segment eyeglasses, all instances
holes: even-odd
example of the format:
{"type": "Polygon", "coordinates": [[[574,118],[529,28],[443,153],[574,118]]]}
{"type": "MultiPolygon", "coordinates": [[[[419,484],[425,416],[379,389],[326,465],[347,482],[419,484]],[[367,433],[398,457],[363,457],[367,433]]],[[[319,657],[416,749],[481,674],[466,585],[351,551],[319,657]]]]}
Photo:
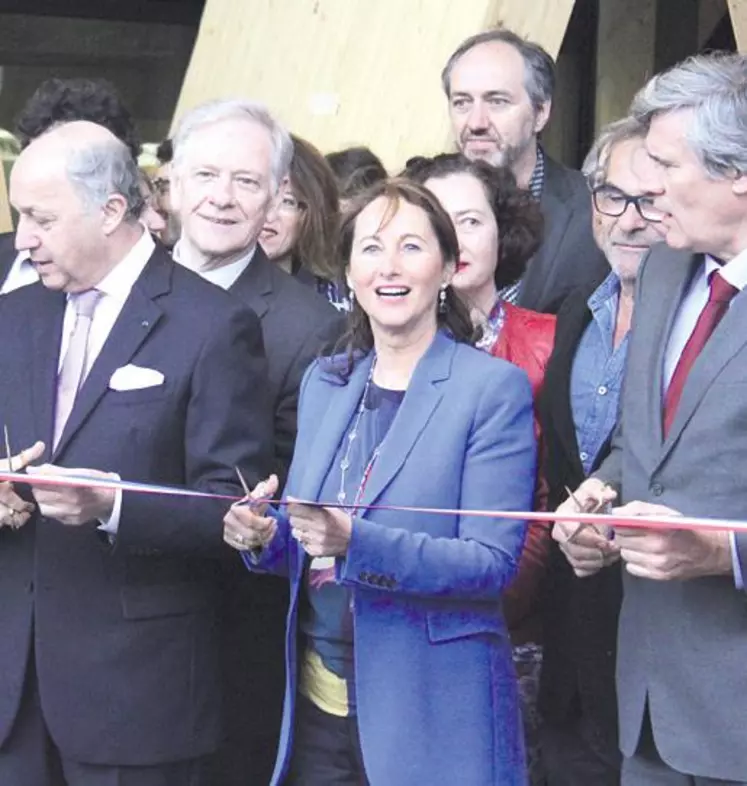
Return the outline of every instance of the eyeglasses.
{"type": "Polygon", "coordinates": [[[653,198],[645,195],[631,196],[617,189],[603,185],[592,189],[592,196],[595,209],[600,213],[612,217],[619,217],[623,215],[630,204],[634,205],[637,212],[642,219],[651,223],[660,223],[666,214],[654,205],[653,198]]]}

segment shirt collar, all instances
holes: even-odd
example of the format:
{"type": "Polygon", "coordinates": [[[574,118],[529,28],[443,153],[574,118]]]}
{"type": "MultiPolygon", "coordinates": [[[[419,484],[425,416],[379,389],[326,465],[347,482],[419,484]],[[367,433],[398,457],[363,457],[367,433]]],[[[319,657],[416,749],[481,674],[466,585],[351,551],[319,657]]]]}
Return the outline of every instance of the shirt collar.
{"type": "Polygon", "coordinates": [[[604,280],[594,291],[587,300],[587,304],[592,315],[602,308],[611,300],[619,298],[620,288],[620,282],[618,277],[614,272],[610,272],[604,280]]]}
{"type": "Polygon", "coordinates": [[[155,242],[148,231],[143,230],[141,237],[128,253],[107,275],[95,288],[102,293],[122,303],[126,301],[133,286],[142,273],[155,249],[155,242]]]}
{"type": "Polygon", "coordinates": [[[172,255],[176,262],[192,270],[206,280],[224,289],[229,289],[251,262],[255,254],[257,247],[256,243],[247,249],[243,255],[231,263],[209,270],[198,269],[190,266],[185,256],[181,252],[181,240],[175,244],[172,255]]]}
{"type": "Polygon", "coordinates": [[[712,272],[719,270],[722,277],[730,284],[740,291],[747,287],[747,249],[745,249],[727,263],[723,264],[710,255],[705,255],[705,262],[704,271],[706,278],[709,278],[712,272]]]}
{"type": "Polygon", "coordinates": [[[541,145],[537,141],[536,148],[536,163],[529,181],[528,189],[535,200],[540,200],[544,186],[545,174],[545,155],[541,145]]]}

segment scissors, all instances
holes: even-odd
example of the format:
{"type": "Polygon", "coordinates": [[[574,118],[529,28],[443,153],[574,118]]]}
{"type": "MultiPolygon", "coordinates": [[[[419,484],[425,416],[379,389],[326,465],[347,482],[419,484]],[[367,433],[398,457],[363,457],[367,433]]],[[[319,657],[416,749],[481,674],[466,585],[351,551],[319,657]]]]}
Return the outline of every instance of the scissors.
{"type": "MultiPolygon", "coordinates": [[[[608,510],[609,503],[600,501],[594,502],[590,500],[586,505],[582,505],[571,489],[565,485],[565,490],[570,498],[575,504],[580,512],[595,514],[608,510]]],[[[593,525],[586,522],[580,522],[575,530],[567,539],[566,543],[574,543],[578,535],[586,528],[593,525]]]]}

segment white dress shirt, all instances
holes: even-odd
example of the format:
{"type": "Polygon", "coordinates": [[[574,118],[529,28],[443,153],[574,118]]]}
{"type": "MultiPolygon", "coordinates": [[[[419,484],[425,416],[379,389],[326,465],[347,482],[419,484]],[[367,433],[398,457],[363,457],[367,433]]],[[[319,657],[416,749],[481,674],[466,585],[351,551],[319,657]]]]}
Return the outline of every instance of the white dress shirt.
{"type": "MultiPolygon", "coordinates": [[[[714,271],[719,270],[722,277],[740,292],[747,287],[747,249],[741,252],[726,264],[722,265],[710,256],[706,256],[704,263],[694,277],[680,305],[668,341],[664,361],[663,376],[662,405],[665,399],[666,391],[674,374],[679,359],[704,307],[708,300],[710,290],[709,277],[714,271]]],[[[735,583],[738,589],[743,589],[744,585],[734,532],[729,533],[733,569],[735,583]]],[[[729,307],[735,302],[732,300],[729,307]]]]}
{"type": "Polygon", "coordinates": [[[719,270],[722,277],[729,283],[741,292],[747,285],[747,249],[722,266],[710,256],[706,256],[704,263],[694,277],[681,303],[670,334],[665,355],[662,397],[668,387],[680,357],[701,313],[707,302],[710,290],[709,277],[714,271],[719,270]]]}
{"type": "Polygon", "coordinates": [[[8,293],[28,285],[35,283],[39,280],[38,274],[29,257],[29,253],[26,249],[17,253],[5,280],[0,288],[0,295],[8,293]]]}
{"type": "Polygon", "coordinates": [[[206,280],[226,290],[230,288],[249,265],[252,260],[256,250],[256,244],[252,245],[243,255],[233,262],[217,268],[205,269],[200,266],[193,266],[187,255],[181,252],[181,240],[174,247],[172,254],[175,261],[196,273],[206,280]]]}
{"type": "MultiPolygon", "coordinates": [[[[103,294],[97,304],[93,314],[88,339],[84,374],[88,373],[103,347],[136,281],[140,277],[155,248],[155,244],[149,232],[144,231],[141,237],[129,252],[95,288],[103,294]]],[[[76,319],[75,309],[68,298],[63,324],[63,329],[58,366],[58,373],[61,368],[70,340],[76,319]]],[[[102,521],[99,528],[113,536],[118,530],[122,504],[122,490],[116,490],[112,513],[108,520],[102,521]]]]}

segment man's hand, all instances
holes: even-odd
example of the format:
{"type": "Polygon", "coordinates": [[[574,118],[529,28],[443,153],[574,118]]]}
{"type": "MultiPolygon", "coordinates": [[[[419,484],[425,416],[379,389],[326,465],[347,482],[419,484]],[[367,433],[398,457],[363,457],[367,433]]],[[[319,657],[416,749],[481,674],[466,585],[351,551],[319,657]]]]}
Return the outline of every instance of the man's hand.
{"type": "Polygon", "coordinates": [[[116,478],[116,475],[90,469],[73,469],[48,464],[37,467],[27,467],[28,483],[32,486],[33,494],[42,516],[55,519],[66,525],[76,526],[95,521],[105,521],[111,517],[115,501],[115,490],[111,489],[40,485],[34,487],[34,478],[51,475],[65,475],[86,476],[97,479],[116,478]]]}
{"type": "MultiPolygon", "coordinates": [[[[1,482],[0,487],[0,528],[5,526],[17,529],[24,525],[28,520],[33,512],[35,506],[30,502],[24,500],[16,494],[12,484],[8,482],[1,482]]],[[[10,462],[6,459],[0,460],[0,468],[4,471],[12,470],[18,472],[26,468],[30,462],[37,460],[44,452],[44,443],[36,442],[33,446],[10,458],[10,462]]]]}
{"type": "MultiPolygon", "coordinates": [[[[618,547],[609,539],[608,534],[593,526],[572,522],[555,522],[552,532],[553,539],[557,541],[566,558],[578,577],[587,577],[593,575],[604,567],[615,562],[620,556],[618,547]]],[[[590,508],[599,507],[616,499],[616,492],[597,478],[589,478],[580,485],[573,495],[557,508],[558,513],[574,513],[583,512],[590,508]]]]}
{"type": "Polygon", "coordinates": [[[306,553],[313,557],[333,557],[344,556],[347,552],[352,532],[352,522],[349,516],[340,509],[307,506],[296,502],[291,502],[288,507],[292,535],[301,543],[306,553]]]}
{"type": "MultiPolygon", "coordinates": [[[[712,575],[729,575],[733,573],[731,550],[728,533],[724,531],[661,530],[615,527],[615,539],[627,571],[634,576],[655,580],[683,580],[712,575]]],[[[635,501],[614,510],[615,514],[633,516],[676,516],[682,513],[662,505],[635,501]]]]}

